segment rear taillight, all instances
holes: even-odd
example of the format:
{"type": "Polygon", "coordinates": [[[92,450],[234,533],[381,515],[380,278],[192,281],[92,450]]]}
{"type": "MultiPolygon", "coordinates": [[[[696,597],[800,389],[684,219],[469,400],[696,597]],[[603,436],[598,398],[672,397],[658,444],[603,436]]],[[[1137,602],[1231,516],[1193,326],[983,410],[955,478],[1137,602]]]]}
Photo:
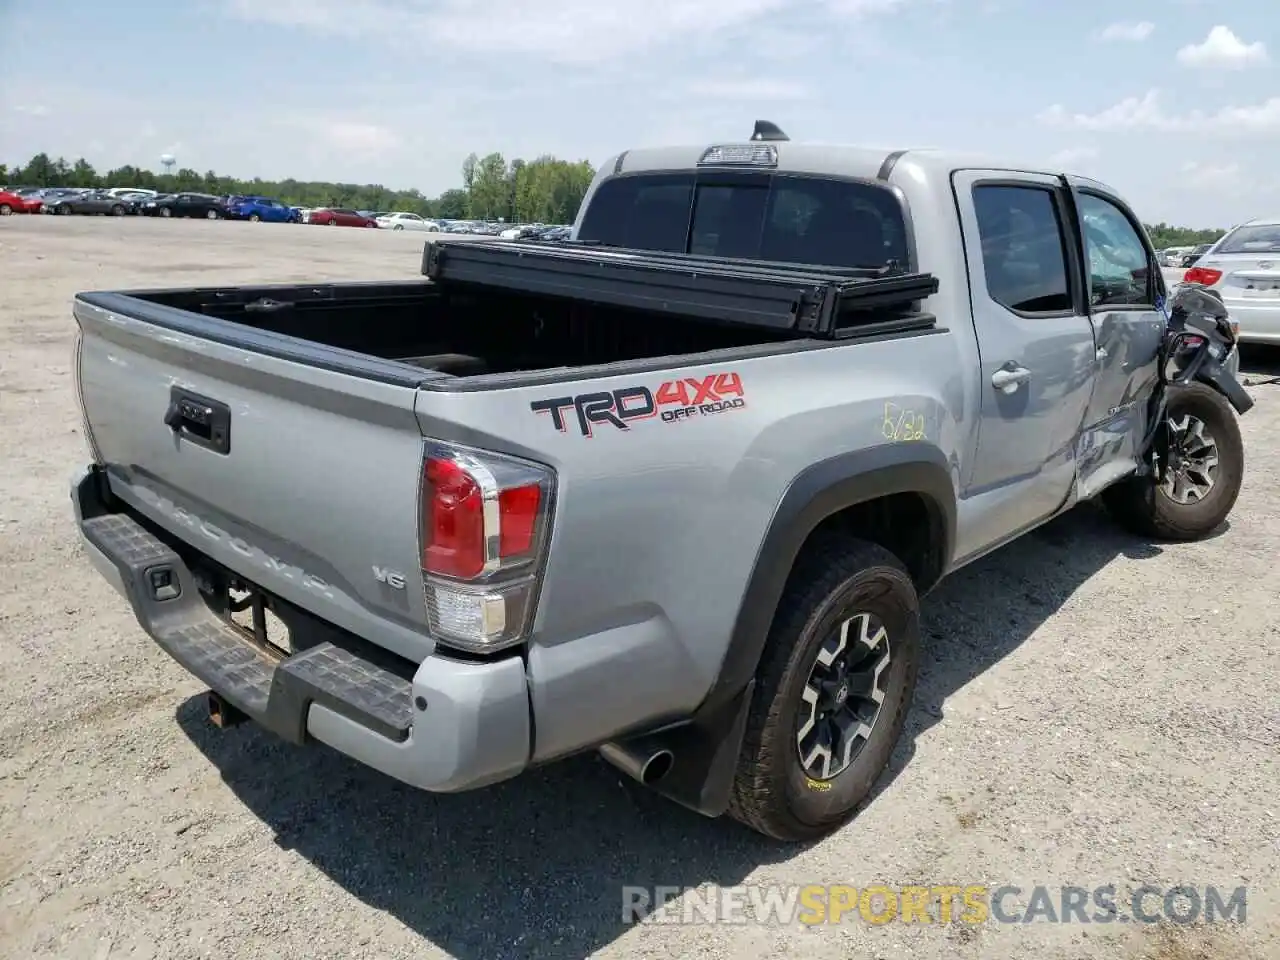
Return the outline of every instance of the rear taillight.
{"type": "Polygon", "coordinates": [[[104,463],[101,453],[96,443],[88,416],[83,394],[82,359],[84,337],[82,329],[77,320],[73,351],[73,378],[76,400],[80,414],[82,430],[82,435],[90,455],[95,463],[100,464],[104,463]]]}
{"type": "Polygon", "coordinates": [[[421,526],[422,566],[430,631],[443,645],[483,654],[524,642],[532,622],[550,522],[554,482],[554,472],[542,465],[503,455],[428,440],[425,452],[421,488],[421,526]]]}
{"type": "Polygon", "coordinates": [[[1223,276],[1223,271],[1216,269],[1196,266],[1187,270],[1183,278],[1184,282],[1200,284],[1211,286],[1217,283],[1223,276]]]}

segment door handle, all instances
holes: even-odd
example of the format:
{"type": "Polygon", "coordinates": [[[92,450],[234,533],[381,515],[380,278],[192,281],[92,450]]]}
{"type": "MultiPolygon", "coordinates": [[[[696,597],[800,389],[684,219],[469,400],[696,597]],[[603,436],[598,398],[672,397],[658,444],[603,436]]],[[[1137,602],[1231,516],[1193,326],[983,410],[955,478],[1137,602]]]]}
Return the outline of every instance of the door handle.
{"type": "Polygon", "coordinates": [[[1018,387],[1030,379],[1031,371],[1021,366],[1006,366],[994,372],[991,379],[992,386],[1006,394],[1011,394],[1017,391],[1018,387]]]}

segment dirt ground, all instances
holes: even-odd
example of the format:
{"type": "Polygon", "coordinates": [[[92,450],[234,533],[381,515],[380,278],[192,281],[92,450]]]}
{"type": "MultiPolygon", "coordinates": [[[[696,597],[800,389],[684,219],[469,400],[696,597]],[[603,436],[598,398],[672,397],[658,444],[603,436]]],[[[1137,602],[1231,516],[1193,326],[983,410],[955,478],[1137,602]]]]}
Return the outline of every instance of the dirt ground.
{"type": "Polygon", "coordinates": [[[73,392],[71,299],[77,290],[271,281],[416,277],[422,237],[307,226],[12,216],[0,222],[0,861],[0,956],[18,958],[516,958],[980,958],[1210,960],[1280,956],[1280,562],[1280,408],[1280,356],[1247,355],[1258,405],[1243,421],[1249,459],[1245,488],[1227,531],[1198,545],[1153,545],[1126,536],[1085,507],[956,575],[925,601],[929,646],[914,712],[888,781],[864,815],[832,838],[807,848],[777,848],[728,821],[706,821],[633,787],[589,756],[474,794],[441,798],[414,792],[322,748],[290,748],[250,725],[219,733],[205,719],[201,686],[144,637],[122,600],[90,568],[77,547],[66,483],[86,456],[73,392]],[[624,925],[622,886],[881,884],[1083,885],[1248,887],[1247,921],[1211,927],[1131,924],[871,925],[859,919],[807,929],[776,924],[624,925]]]}

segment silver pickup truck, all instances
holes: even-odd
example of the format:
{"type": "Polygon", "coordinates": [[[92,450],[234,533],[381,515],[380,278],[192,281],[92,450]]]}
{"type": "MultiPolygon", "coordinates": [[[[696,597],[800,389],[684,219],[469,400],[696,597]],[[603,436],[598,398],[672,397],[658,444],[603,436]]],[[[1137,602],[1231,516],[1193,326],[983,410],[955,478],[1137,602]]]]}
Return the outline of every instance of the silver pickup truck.
{"type": "Polygon", "coordinates": [[[1196,538],[1217,529],[1234,505],[1244,470],[1239,424],[1218,390],[1197,382],[1168,399],[1168,468],[1153,474],[1144,442],[1165,314],[1163,274],[1138,219],[1116,193],[1094,180],[935,152],[802,145],[763,121],[745,142],[625,151],[602,165],[567,242],[436,239],[425,246],[421,281],[80,293],[75,299],[77,385],[92,462],[73,481],[72,498],[87,557],[124,594],[149,637],[206,685],[215,723],[253,721],[298,745],[313,740],[429,792],[466,791],[582,751],[596,751],[638,780],[708,817],[728,813],[762,833],[787,841],[821,836],[853,816],[885,765],[905,723],[920,660],[920,598],[945,576],[1088,498],[1100,495],[1124,523],[1155,537],[1196,538]]]}

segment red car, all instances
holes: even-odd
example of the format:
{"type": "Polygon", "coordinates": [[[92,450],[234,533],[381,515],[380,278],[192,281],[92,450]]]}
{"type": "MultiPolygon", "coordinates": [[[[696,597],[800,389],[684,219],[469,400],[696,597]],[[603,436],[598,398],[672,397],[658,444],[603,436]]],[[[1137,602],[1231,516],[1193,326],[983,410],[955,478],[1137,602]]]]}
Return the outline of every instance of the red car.
{"type": "Polygon", "coordinates": [[[37,197],[28,198],[8,191],[0,191],[0,216],[5,216],[15,213],[39,213],[43,202],[37,197]]]}
{"type": "Polygon", "coordinates": [[[343,208],[320,208],[311,211],[309,222],[313,224],[374,228],[379,226],[376,220],[362,215],[356,211],[343,208]]]}

